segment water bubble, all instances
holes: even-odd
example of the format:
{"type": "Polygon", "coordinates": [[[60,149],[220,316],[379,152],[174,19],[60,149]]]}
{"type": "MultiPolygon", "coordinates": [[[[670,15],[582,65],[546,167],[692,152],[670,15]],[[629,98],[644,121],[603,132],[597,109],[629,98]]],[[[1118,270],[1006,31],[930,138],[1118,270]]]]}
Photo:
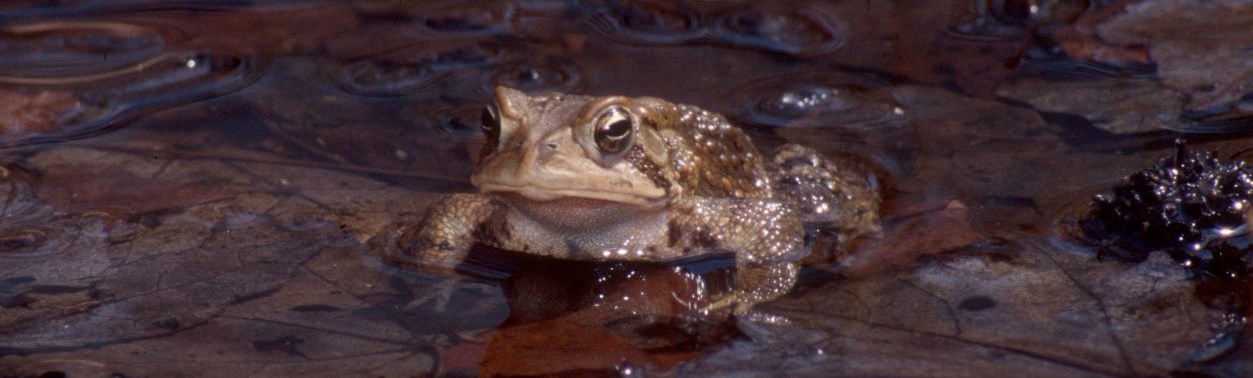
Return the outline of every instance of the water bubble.
{"type": "Polygon", "coordinates": [[[763,110],[777,114],[796,116],[800,116],[816,110],[821,107],[823,111],[840,111],[849,109],[853,105],[845,101],[841,101],[839,89],[820,86],[807,86],[796,90],[782,93],[778,96],[769,99],[763,103],[763,110]]]}
{"type": "Polygon", "coordinates": [[[770,126],[805,127],[834,127],[880,128],[902,126],[906,119],[904,109],[892,99],[888,93],[856,85],[839,85],[805,81],[795,77],[790,77],[784,81],[758,83],[739,89],[739,96],[744,104],[743,109],[747,109],[745,116],[750,122],[770,126]]]}
{"type": "Polygon", "coordinates": [[[627,378],[646,377],[645,369],[641,366],[637,366],[628,362],[623,362],[614,367],[620,378],[627,378]]]}
{"type": "Polygon", "coordinates": [[[845,22],[830,12],[815,6],[803,6],[795,9],[772,3],[762,2],[734,9],[719,16],[714,24],[714,34],[730,45],[754,47],[770,51],[805,56],[811,56],[836,50],[846,42],[848,28],[845,22]]]}

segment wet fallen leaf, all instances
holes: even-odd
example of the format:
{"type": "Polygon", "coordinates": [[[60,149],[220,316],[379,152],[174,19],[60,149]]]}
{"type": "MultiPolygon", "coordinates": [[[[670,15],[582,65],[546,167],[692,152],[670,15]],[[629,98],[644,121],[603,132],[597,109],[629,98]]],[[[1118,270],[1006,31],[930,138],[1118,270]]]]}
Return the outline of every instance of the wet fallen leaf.
{"type": "Polygon", "coordinates": [[[1152,63],[1147,49],[1141,45],[1124,45],[1112,44],[1101,39],[1097,33],[1097,26],[1106,20],[1124,12],[1127,6],[1142,0],[1116,0],[1084,13],[1070,24],[1051,34],[1049,38],[1058,44],[1068,55],[1077,59],[1092,61],[1119,66],[1131,64],[1147,65],[1152,63]]]}
{"type": "Polygon", "coordinates": [[[137,214],[166,209],[182,208],[192,205],[217,201],[239,195],[240,185],[207,173],[211,171],[230,169],[226,166],[204,162],[192,163],[193,167],[187,167],[187,162],[176,162],[136,164],[132,161],[114,159],[118,155],[85,149],[70,152],[72,156],[62,155],[64,161],[49,160],[41,164],[40,174],[33,179],[40,182],[34,195],[54,207],[71,211],[76,211],[125,206],[128,212],[137,214]],[[183,176],[173,181],[164,179],[166,170],[176,171],[190,168],[192,174],[200,175],[201,179],[187,180],[183,176]],[[85,160],[99,162],[91,166],[84,166],[78,163],[85,160]]]}
{"type": "MultiPolygon", "coordinates": [[[[1098,262],[1089,246],[1071,245],[1058,224],[1098,186],[1138,169],[1170,148],[1161,134],[1110,135],[1024,106],[970,96],[990,95],[1023,54],[1025,33],[973,35],[954,30],[981,1],[958,2],[841,2],[821,5],[821,19],[787,9],[707,2],[676,20],[639,7],[607,13],[600,3],[491,3],[487,13],[454,6],[436,15],[408,10],[447,5],[376,1],[347,5],[224,5],[152,10],[147,4],[113,5],[74,21],[116,27],[120,33],[44,33],[36,39],[93,67],[102,50],[166,57],[163,73],[140,72],[113,83],[69,80],[107,95],[120,90],[135,102],[94,99],[121,107],[163,101],[198,73],[221,73],[207,77],[213,98],[175,109],[145,106],[71,142],[4,149],[0,197],[0,374],[174,376],[207,372],[232,376],[462,376],[497,373],[602,373],[635,362],[683,375],[1167,375],[1176,369],[1248,376],[1250,348],[1232,344],[1209,348],[1216,312],[1201,305],[1181,269],[1159,255],[1144,264],[1098,262]],[[890,114],[892,121],[876,128],[780,128],[743,123],[764,148],[791,139],[830,153],[865,157],[882,174],[888,228],[881,240],[864,239],[854,262],[879,270],[846,276],[808,268],[798,289],[734,323],[735,328],[692,346],[676,343],[674,328],[650,328],[652,319],[590,308],[584,300],[594,289],[560,286],[572,271],[546,273],[555,286],[502,285],[417,273],[380,262],[381,249],[418,218],[437,191],[467,190],[478,114],[492,84],[508,83],[587,94],[651,95],[702,106],[732,117],[781,93],[748,86],[755,79],[772,78],[791,88],[831,84],[838,72],[874,84],[874,114],[890,114]],[[640,33],[669,28],[698,38],[666,43],[640,33]],[[787,45],[823,47],[820,55],[787,55],[787,45]],[[250,59],[212,59],[234,52],[250,59]],[[169,38],[151,44],[152,29],[169,38]],[[586,41],[555,40],[573,34],[586,41]]],[[[676,315],[674,295],[694,292],[683,280],[623,286],[606,293],[631,293],[650,312],[676,315]]],[[[65,14],[106,2],[6,8],[6,15],[30,19],[32,30],[59,30],[65,14]]],[[[1224,136],[1197,148],[1247,149],[1248,137],[1224,136]]],[[[1159,114],[1161,102],[1114,102],[1133,114],[1159,114]]],[[[1103,83],[1114,100],[1144,88],[1103,83]]],[[[1096,89],[1040,85],[1040,93],[1101,92],[1096,89]]],[[[1083,114],[1106,118],[1098,109],[1081,108],[1083,114]]]]}
{"type": "MultiPolygon", "coordinates": [[[[906,214],[880,247],[921,253],[949,250],[948,254],[928,255],[916,266],[811,284],[759,309],[763,317],[742,319],[739,328],[754,339],[699,351],[712,354],[687,363],[691,350],[645,353],[617,328],[604,326],[604,314],[573,313],[504,328],[499,335],[482,334],[505,321],[505,296],[492,285],[463,285],[441,306],[430,298],[438,280],[380,265],[366,247],[394,223],[416,218],[430,198],[393,185],[334,170],[243,161],[180,158],[135,148],[97,149],[65,146],[36,152],[8,170],[4,231],[41,230],[44,236],[0,254],[0,323],[0,369],[30,374],[81,369],[130,375],[166,375],[195,370],[245,375],[468,373],[533,368],[563,345],[595,352],[594,358],[568,360],[558,371],[612,369],[623,355],[660,368],[679,363],[677,373],[914,374],[1167,374],[1212,334],[1209,327],[1216,314],[1198,303],[1180,269],[1168,260],[1142,264],[1100,263],[1087,251],[1036,236],[993,245],[968,242],[1006,229],[968,222],[977,211],[1013,219],[1031,206],[1000,207],[954,199],[953,193],[978,199],[981,193],[1029,198],[1059,195],[1039,180],[1093,180],[1041,161],[1063,143],[1046,137],[1017,154],[998,154],[996,150],[963,151],[968,145],[1009,146],[1026,131],[1051,127],[1024,111],[1005,111],[996,103],[911,87],[897,92],[911,110],[928,105],[985,109],[974,113],[954,109],[921,117],[910,132],[926,142],[922,157],[946,156],[956,166],[974,170],[961,175],[919,162],[910,163],[916,179],[944,182],[976,176],[940,191],[911,181],[901,182],[895,209],[906,214]],[[73,215],[63,210],[76,204],[72,195],[47,195],[87,190],[64,178],[55,191],[39,189],[36,172],[55,177],[54,169],[65,175],[93,170],[119,172],[118,178],[148,177],[134,195],[95,193],[81,194],[93,208],[167,208],[138,218],[73,215]],[[977,168],[993,154],[1004,160],[992,164],[1046,167],[1056,178],[977,168]],[[177,188],[217,182],[232,195],[190,196],[177,188]],[[590,335],[613,336],[615,341],[589,344],[590,335]],[[467,353],[489,362],[481,367],[467,362],[467,353]],[[974,121],[954,122],[966,113],[978,115],[974,121]],[[895,237],[914,242],[892,245],[895,237]]],[[[650,298],[664,298],[674,288],[624,287],[650,298]]],[[[109,183],[109,177],[87,175],[82,184],[109,183]]],[[[126,192],[125,186],[108,184],[98,190],[126,192]]],[[[1053,219],[1031,215],[1038,223],[1053,219]]]]}
{"type": "MultiPolygon", "coordinates": [[[[215,371],[230,375],[261,375],[348,374],[393,375],[436,370],[443,358],[440,345],[463,345],[429,333],[433,317],[409,318],[409,322],[371,322],[380,316],[404,320],[404,305],[427,288],[380,269],[350,231],[371,232],[379,227],[367,208],[394,210],[412,199],[396,189],[354,177],[327,177],[328,171],[245,163],[236,165],[200,160],[158,159],[126,153],[63,147],[32,156],[22,163],[28,170],[70,175],[76,172],[109,171],[123,176],[91,176],[83,182],[58,182],[56,190],[102,190],[77,196],[49,195],[47,202],[28,187],[37,176],[11,174],[3,231],[30,222],[43,222],[44,240],[0,256],[0,371],[37,375],[50,371],[79,371],[163,375],[192,371],[215,371]],[[75,197],[94,207],[165,209],[145,217],[121,217],[108,222],[96,215],[55,215],[76,205],[75,197]],[[209,197],[190,196],[176,188],[209,182],[240,190],[229,192],[202,191],[209,197]],[[130,181],[136,171],[148,180],[132,194],[108,180],[130,181]],[[299,185],[295,196],[285,185],[299,185]],[[112,234],[125,231],[125,239],[112,234]],[[98,361],[85,365],[75,361],[98,361]]],[[[480,300],[484,306],[460,306],[480,315],[433,327],[483,329],[500,323],[503,301],[480,300]]],[[[501,298],[470,287],[457,298],[501,298]]]]}
{"type": "Polygon", "coordinates": [[[1096,127],[1114,134],[1122,134],[1154,131],[1173,128],[1188,122],[1181,117],[1185,98],[1180,93],[1153,80],[1129,78],[1110,78],[1071,82],[1044,82],[1040,80],[1027,80],[999,89],[998,95],[1027,103],[1034,108],[1044,112],[1072,114],[1088,119],[1096,127]]]}
{"type": "Polygon", "coordinates": [[[740,327],[762,343],[738,342],[702,360],[680,367],[679,375],[765,374],[794,376],[949,375],[1077,376],[1082,375],[1166,375],[1182,362],[1189,352],[1211,335],[1210,323],[1221,315],[1204,307],[1191,293],[1192,285],[1174,262],[1161,256],[1143,264],[1096,264],[1092,256],[1037,240],[1021,244],[993,247],[933,258],[932,262],[898,274],[834,282],[765,306],[767,312],[784,316],[785,322],[748,322],[740,327]]]}
{"type": "Polygon", "coordinates": [[[1253,42],[1253,33],[1248,32],[1249,25],[1253,24],[1253,1],[1243,0],[1209,1],[1185,0],[1156,0],[1142,2],[1127,6],[1125,12],[1101,23],[1097,28],[1100,38],[1115,44],[1147,46],[1157,69],[1157,75],[1164,84],[1188,95],[1187,109],[1201,111],[1215,109],[1238,100],[1250,92],[1249,88],[1253,86],[1253,60],[1248,59],[1247,46],[1253,42]]]}
{"type": "Polygon", "coordinates": [[[544,321],[500,329],[489,345],[486,358],[480,367],[479,374],[486,376],[568,374],[582,370],[612,372],[615,366],[626,364],[657,370],[668,370],[679,363],[692,359],[698,354],[694,351],[682,351],[649,353],[640,349],[635,344],[604,327],[604,319],[595,312],[582,311],[565,316],[544,321]]]}
{"type": "Polygon", "coordinates": [[[6,115],[0,118],[0,141],[8,142],[21,139],[29,136],[56,131],[59,127],[57,119],[81,105],[71,92],[61,91],[26,91],[0,90],[0,114],[6,115]]]}
{"type": "Polygon", "coordinates": [[[704,313],[699,311],[728,291],[726,271],[715,271],[701,276],[661,264],[601,264],[538,259],[523,263],[518,272],[507,280],[503,287],[511,308],[511,315],[491,339],[480,375],[532,375],[565,374],[586,370],[613,371],[619,366],[635,366],[654,371],[669,370],[679,363],[696,358],[703,349],[722,344],[738,334],[728,320],[729,309],[704,313]]]}
{"type": "Polygon", "coordinates": [[[928,209],[920,213],[903,215],[896,218],[884,220],[886,224],[883,234],[887,237],[869,238],[858,244],[858,251],[839,261],[843,273],[855,277],[861,277],[890,268],[912,265],[920,256],[947,252],[971,245],[982,238],[982,235],[974,231],[970,222],[968,209],[961,201],[952,200],[938,208],[928,209]]]}

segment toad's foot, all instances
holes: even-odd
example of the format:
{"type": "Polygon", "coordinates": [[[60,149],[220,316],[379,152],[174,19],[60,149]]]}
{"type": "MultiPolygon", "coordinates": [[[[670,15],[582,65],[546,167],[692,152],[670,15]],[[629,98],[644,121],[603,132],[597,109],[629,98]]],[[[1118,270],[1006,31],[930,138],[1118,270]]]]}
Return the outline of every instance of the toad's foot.
{"type": "Polygon", "coordinates": [[[439,199],[430,206],[424,219],[413,227],[398,227],[390,237],[377,239],[381,243],[380,250],[385,251],[381,257],[385,262],[417,271],[426,277],[418,282],[421,289],[414,289],[415,294],[410,306],[432,305],[438,312],[446,310],[450,301],[458,291],[478,281],[455,273],[456,269],[465,259],[476,240],[475,233],[499,205],[487,197],[476,194],[454,194],[439,199]]]}
{"type": "Polygon", "coordinates": [[[768,199],[739,199],[699,198],[694,201],[676,206],[675,212],[680,215],[677,224],[681,231],[670,230],[680,239],[686,235],[697,235],[695,241],[712,240],[711,249],[734,251],[736,264],[735,289],[731,296],[717,301],[708,308],[714,310],[736,304],[735,313],[742,314],[756,304],[774,299],[787,292],[796,281],[798,266],[795,262],[809,253],[803,242],[803,227],[797,214],[780,202],[768,199]]]}
{"type": "Polygon", "coordinates": [[[401,237],[398,241],[398,256],[389,256],[393,261],[427,271],[438,272],[450,272],[466,258],[471,247],[476,241],[475,233],[486,219],[490,217],[498,208],[499,204],[485,196],[476,194],[453,194],[437,200],[429,209],[426,216],[418,225],[414,234],[408,238],[401,237]]]}
{"type": "Polygon", "coordinates": [[[746,314],[754,305],[775,299],[789,291],[795,285],[799,268],[799,264],[793,262],[781,264],[762,266],[753,266],[741,265],[737,267],[736,288],[734,292],[708,305],[702,311],[708,313],[719,311],[727,307],[734,305],[733,313],[738,316],[746,314]]]}

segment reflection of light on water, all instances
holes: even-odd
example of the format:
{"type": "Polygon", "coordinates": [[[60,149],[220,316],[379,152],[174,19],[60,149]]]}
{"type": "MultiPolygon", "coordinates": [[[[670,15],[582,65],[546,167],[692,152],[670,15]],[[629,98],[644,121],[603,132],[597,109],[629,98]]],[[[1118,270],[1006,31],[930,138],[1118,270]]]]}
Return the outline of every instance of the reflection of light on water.
{"type": "Polygon", "coordinates": [[[700,300],[709,296],[707,282],[700,276],[685,270],[680,267],[672,267],[672,272],[685,277],[688,282],[695,282],[695,288],[691,292],[686,301],[679,298],[678,293],[674,293],[673,297],[686,311],[695,311],[702,315],[709,315],[709,309],[699,304],[700,300]]]}
{"type": "Polygon", "coordinates": [[[801,110],[818,106],[825,102],[832,97],[838,95],[839,90],[837,89],[822,87],[809,87],[796,92],[788,92],[782,95],[779,100],[780,103],[801,110]]]}
{"type": "Polygon", "coordinates": [[[20,85],[41,85],[45,86],[87,84],[94,82],[118,78],[128,75],[144,74],[147,76],[140,78],[135,78],[137,83],[143,80],[161,79],[165,75],[170,75],[170,71],[160,71],[161,66],[183,66],[187,68],[194,68],[198,65],[197,60],[202,58],[194,52],[180,51],[159,54],[131,65],[101,72],[83,72],[77,75],[69,74],[54,76],[22,76],[16,75],[0,76],[0,83],[20,85]]]}
{"type": "Polygon", "coordinates": [[[259,76],[252,59],[245,57],[220,56],[198,51],[168,47],[160,30],[142,26],[111,22],[79,22],[53,21],[0,27],[0,44],[8,48],[0,59],[0,84],[19,86],[42,90],[70,90],[81,105],[66,111],[56,117],[57,132],[25,138],[10,145],[39,143],[50,140],[62,141],[88,135],[128,116],[214,97],[243,88],[259,76]]]}
{"type": "MultiPolygon", "coordinates": [[[[633,316],[663,313],[684,314],[684,316],[707,316],[714,312],[708,308],[708,298],[711,294],[707,278],[692,272],[681,266],[669,266],[667,270],[637,269],[624,264],[612,263],[596,275],[595,282],[599,285],[591,307],[603,308],[633,316]],[[670,301],[679,306],[671,306],[665,302],[670,301]]],[[[631,254],[632,250],[624,249],[626,254],[631,254]]],[[[618,249],[609,253],[618,255],[618,249]]]]}
{"type": "Polygon", "coordinates": [[[825,78],[810,77],[804,73],[757,79],[751,84],[737,90],[747,112],[746,117],[753,123],[774,126],[809,127],[852,127],[865,128],[898,127],[904,122],[905,109],[886,93],[878,90],[880,84],[854,77],[837,80],[825,78]]]}

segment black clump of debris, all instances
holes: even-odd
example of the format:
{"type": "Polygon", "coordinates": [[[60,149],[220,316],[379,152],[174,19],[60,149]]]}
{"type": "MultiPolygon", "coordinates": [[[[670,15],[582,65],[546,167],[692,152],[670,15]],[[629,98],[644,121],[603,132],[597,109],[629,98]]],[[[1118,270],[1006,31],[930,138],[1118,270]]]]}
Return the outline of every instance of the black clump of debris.
{"type": "Polygon", "coordinates": [[[1086,234],[1103,242],[1097,256],[1113,255],[1123,260],[1142,261],[1153,251],[1164,251],[1177,261],[1203,275],[1230,278],[1244,277],[1249,269],[1246,262],[1253,248],[1249,246],[1245,213],[1253,203],[1253,168],[1239,160],[1224,162],[1218,159],[1215,152],[1190,152],[1181,141],[1177,141],[1175,155],[1160,160],[1151,168],[1130,175],[1108,192],[1095,195],[1092,211],[1080,224],[1086,234]]]}

